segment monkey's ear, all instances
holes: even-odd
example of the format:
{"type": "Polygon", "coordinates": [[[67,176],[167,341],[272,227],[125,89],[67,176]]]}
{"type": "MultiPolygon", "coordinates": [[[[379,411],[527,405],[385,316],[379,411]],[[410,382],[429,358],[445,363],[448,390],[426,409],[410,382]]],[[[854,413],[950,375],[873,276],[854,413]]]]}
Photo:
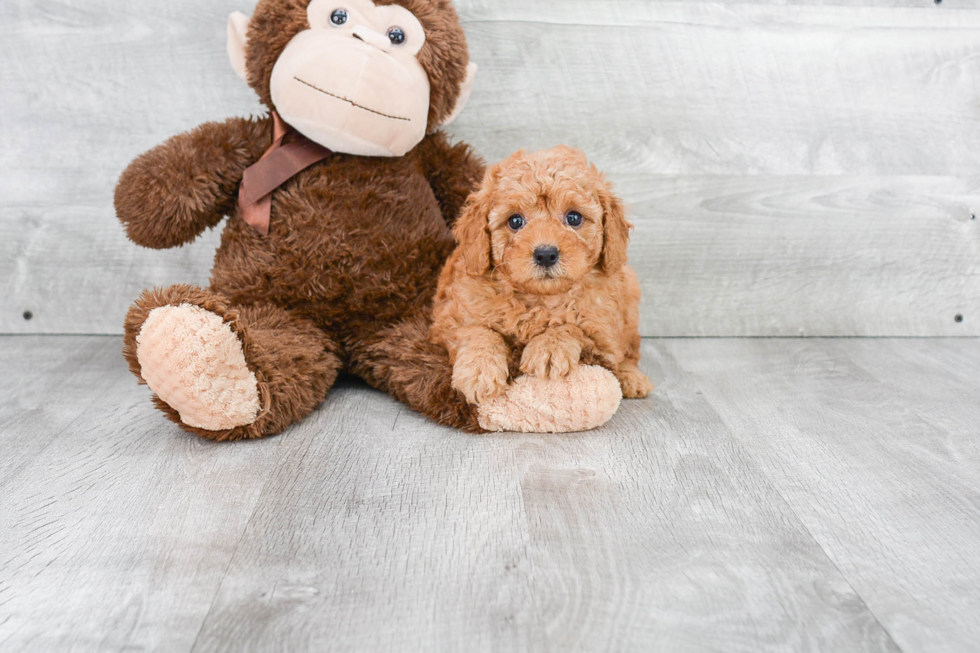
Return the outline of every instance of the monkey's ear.
{"type": "Polygon", "coordinates": [[[476,63],[470,62],[467,67],[467,75],[460,88],[460,92],[454,108],[448,119],[444,120],[441,126],[445,127],[452,123],[462,112],[468,102],[472,92],[478,67],[476,63]]]}
{"type": "Polygon", "coordinates": [[[229,16],[227,32],[227,51],[232,66],[237,75],[243,80],[247,82],[246,57],[247,33],[250,18],[241,12],[234,12],[229,16]]]}

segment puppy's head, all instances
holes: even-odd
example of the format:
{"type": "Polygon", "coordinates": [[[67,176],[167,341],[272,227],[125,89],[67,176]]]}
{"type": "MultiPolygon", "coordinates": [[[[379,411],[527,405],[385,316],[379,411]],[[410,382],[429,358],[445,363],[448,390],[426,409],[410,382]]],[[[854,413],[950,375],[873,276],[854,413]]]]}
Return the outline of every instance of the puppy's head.
{"type": "Polygon", "coordinates": [[[554,294],[566,291],[594,269],[606,274],[617,273],[626,263],[630,224],[626,220],[624,206],[603,176],[579,150],[562,146],[532,154],[518,152],[489,170],[479,190],[470,197],[454,229],[466,272],[476,276],[493,271],[494,279],[510,283],[517,291],[535,294],[554,294]]]}

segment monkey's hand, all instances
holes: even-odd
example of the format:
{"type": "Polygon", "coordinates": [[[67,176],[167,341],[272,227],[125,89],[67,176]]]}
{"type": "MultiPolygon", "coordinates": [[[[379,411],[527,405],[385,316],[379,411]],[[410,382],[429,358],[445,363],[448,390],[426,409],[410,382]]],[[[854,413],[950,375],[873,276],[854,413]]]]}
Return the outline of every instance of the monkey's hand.
{"type": "Polygon", "coordinates": [[[246,168],[254,163],[271,144],[272,136],[270,119],[253,120],[237,118],[220,123],[207,123],[189,132],[176,136],[134,160],[122,174],[115,192],[115,209],[131,240],[140,245],[156,249],[171,248],[191,242],[207,228],[215,226],[234,209],[239,186],[246,168]]]}
{"type": "Polygon", "coordinates": [[[475,191],[482,180],[485,172],[485,165],[482,159],[465,143],[450,144],[448,137],[442,132],[435,132],[424,139],[417,150],[426,176],[439,204],[447,225],[451,228],[468,196],[475,191]]]}

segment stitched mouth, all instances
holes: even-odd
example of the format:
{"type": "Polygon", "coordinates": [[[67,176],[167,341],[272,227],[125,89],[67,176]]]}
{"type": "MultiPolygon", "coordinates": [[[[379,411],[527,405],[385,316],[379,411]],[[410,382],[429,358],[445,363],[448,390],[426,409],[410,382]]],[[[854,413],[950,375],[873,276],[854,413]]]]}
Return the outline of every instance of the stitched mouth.
{"type": "Polygon", "coordinates": [[[411,122],[411,119],[386,114],[361,105],[345,97],[331,93],[316,86],[297,77],[294,77],[294,80],[328,96],[344,101],[355,107],[389,119],[411,122]]]}

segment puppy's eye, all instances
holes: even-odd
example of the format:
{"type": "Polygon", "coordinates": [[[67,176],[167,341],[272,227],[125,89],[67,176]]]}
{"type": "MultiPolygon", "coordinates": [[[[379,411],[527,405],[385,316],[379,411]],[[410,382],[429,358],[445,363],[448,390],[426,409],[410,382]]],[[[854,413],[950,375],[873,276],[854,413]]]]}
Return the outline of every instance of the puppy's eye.
{"type": "Polygon", "coordinates": [[[388,29],[387,35],[392,44],[398,46],[403,45],[407,39],[405,32],[402,28],[395,26],[388,29]]]}
{"type": "Polygon", "coordinates": [[[518,214],[515,214],[510,217],[508,221],[508,225],[512,231],[518,231],[524,227],[526,223],[526,221],[524,217],[518,214]]]}
{"type": "Polygon", "coordinates": [[[349,18],[348,10],[342,9],[337,9],[332,12],[330,19],[332,24],[336,26],[341,26],[347,23],[349,18]]]}
{"type": "Polygon", "coordinates": [[[584,221],[583,216],[579,213],[575,211],[569,211],[565,217],[565,223],[569,226],[575,228],[581,227],[584,221]]]}

